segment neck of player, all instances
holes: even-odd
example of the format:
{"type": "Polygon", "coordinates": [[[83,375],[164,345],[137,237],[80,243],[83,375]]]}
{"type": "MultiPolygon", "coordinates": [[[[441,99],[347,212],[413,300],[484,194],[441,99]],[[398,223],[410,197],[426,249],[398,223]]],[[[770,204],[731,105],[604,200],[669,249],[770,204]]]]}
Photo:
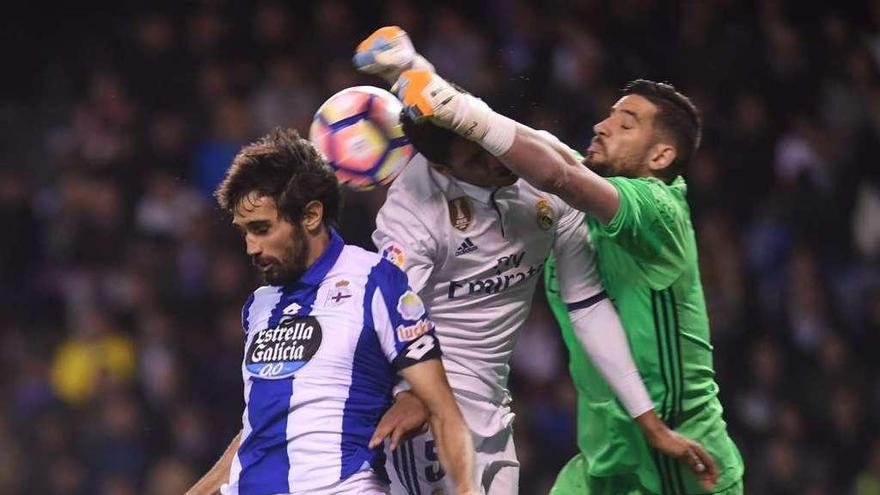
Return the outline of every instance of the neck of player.
{"type": "Polygon", "coordinates": [[[309,247],[306,268],[310,268],[324,252],[330,244],[330,238],[329,229],[322,223],[317,231],[313,233],[306,230],[306,241],[309,247]]]}

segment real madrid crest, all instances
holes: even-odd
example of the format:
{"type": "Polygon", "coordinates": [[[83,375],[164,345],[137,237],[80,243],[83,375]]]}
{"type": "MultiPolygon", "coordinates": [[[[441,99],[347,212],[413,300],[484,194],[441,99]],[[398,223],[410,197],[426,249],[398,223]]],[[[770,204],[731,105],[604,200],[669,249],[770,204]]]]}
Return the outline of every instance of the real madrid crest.
{"type": "Polygon", "coordinates": [[[537,222],[540,228],[546,231],[553,227],[555,220],[555,213],[550,205],[548,200],[544,199],[540,199],[536,204],[537,216],[537,222]]]}
{"type": "Polygon", "coordinates": [[[468,199],[465,197],[458,197],[448,202],[450,219],[452,226],[461,231],[466,231],[472,221],[472,211],[468,199]]]}

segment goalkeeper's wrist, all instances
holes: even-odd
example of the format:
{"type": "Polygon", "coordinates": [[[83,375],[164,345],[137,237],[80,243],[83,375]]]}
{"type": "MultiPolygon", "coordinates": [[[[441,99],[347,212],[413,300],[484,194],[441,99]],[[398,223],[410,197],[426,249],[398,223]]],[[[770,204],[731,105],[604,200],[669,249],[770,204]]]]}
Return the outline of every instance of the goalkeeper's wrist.
{"type": "Polygon", "coordinates": [[[484,102],[469,94],[461,94],[461,102],[453,119],[453,130],[467,139],[474,141],[495,156],[499,156],[505,154],[513,144],[515,138],[517,125],[515,121],[494,111],[484,102]]]}

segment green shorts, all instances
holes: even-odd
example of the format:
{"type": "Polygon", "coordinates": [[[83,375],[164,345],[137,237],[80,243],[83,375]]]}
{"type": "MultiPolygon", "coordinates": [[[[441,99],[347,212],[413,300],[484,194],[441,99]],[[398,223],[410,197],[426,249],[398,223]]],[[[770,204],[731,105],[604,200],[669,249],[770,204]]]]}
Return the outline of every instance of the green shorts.
{"type": "MultiPolygon", "coordinates": [[[[605,477],[595,477],[587,474],[587,463],[582,454],[578,454],[567,463],[560,472],[551,490],[549,495],[657,495],[642,486],[637,476],[633,474],[605,477]]],[[[742,479],[736,483],[720,491],[711,492],[716,495],[743,495],[744,491],[742,479]]]]}

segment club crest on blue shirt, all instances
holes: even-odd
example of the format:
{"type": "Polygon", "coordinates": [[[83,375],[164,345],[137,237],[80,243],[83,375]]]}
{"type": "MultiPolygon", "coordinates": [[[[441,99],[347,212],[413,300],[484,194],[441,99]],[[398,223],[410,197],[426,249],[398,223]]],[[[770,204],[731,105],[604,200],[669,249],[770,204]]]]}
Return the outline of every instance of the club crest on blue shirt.
{"type": "Polygon", "coordinates": [[[312,316],[294,316],[284,315],[276,327],[263,329],[254,336],[245,356],[245,367],[252,375],[267,379],[281,379],[290,377],[307,363],[315,354],[320,346],[322,339],[322,329],[317,319],[312,316]]]}
{"type": "Polygon", "coordinates": [[[333,288],[329,291],[327,296],[326,305],[339,305],[345,302],[352,297],[352,292],[350,286],[350,282],[347,280],[340,280],[335,283],[333,288]]]}
{"type": "Polygon", "coordinates": [[[425,313],[425,307],[420,297],[410,290],[408,290],[398,298],[397,310],[400,315],[406,320],[414,321],[420,319],[425,313]]]}

